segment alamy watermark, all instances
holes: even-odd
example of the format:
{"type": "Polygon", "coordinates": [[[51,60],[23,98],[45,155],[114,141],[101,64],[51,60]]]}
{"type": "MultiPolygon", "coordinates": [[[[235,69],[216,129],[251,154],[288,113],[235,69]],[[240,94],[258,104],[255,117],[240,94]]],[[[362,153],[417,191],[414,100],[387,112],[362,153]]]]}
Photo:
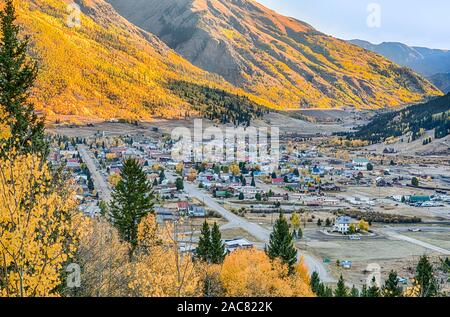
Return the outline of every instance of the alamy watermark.
{"type": "Polygon", "coordinates": [[[367,11],[369,14],[366,20],[366,23],[369,28],[381,28],[382,18],[382,12],[381,5],[378,3],[371,3],[367,5],[367,11]]]}
{"type": "Polygon", "coordinates": [[[273,169],[277,168],[280,160],[279,127],[273,127],[269,128],[265,127],[230,127],[220,128],[217,126],[209,126],[203,130],[203,120],[199,119],[194,120],[194,127],[193,131],[186,127],[178,127],[173,130],[171,135],[172,139],[175,143],[172,149],[172,159],[176,162],[203,162],[218,163],[245,162],[253,164],[263,164],[273,169]]]}
{"type": "Polygon", "coordinates": [[[81,27],[81,9],[79,5],[75,3],[71,3],[67,5],[67,9],[66,10],[68,14],[66,21],[67,26],[71,28],[77,28],[81,27]]]}
{"type": "Polygon", "coordinates": [[[367,266],[366,270],[369,274],[366,279],[366,285],[370,287],[373,286],[377,286],[379,289],[381,286],[381,266],[377,263],[371,263],[367,266]]]}
{"type": "Polygon", "coordinates": [[[75,263],[72,263],[68,265],[66,269],[66,273],[68,273],[66,281],[67,281],[67,288],[71,289],[76,288],[80,288],[81,286],[81,269],[79,265],[75,263]]]}

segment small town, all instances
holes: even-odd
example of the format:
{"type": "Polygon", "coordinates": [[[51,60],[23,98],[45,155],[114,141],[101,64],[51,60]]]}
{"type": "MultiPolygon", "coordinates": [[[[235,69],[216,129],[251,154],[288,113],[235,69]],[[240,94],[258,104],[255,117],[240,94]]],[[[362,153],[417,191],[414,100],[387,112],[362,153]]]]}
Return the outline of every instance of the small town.
{"type": "Polygon", "coordinates": [[[0,0],[0,312],[8,304],[20,308],[30,305],[35,313],[45,304],[56,305],[44,313],[88,312],[93,304],[128,314],[137,308],[151,314],[192,313],[206,315],[231,312],[275,313],[279,316],[306,311],[352,314],[357,311],[395,312],[425,304],[436,309],[450,297],[450,45],[449,2],[443,1],[396,0],[359,1],[314,0],[0,0]]]}
{"type": "MultiPolygon", "coordinates": [[[[125,124],[107,122],[106,126],[116,132],[97,131],[95,126],[87,127],[81,137],[70,137],[71,127],[63,127],[54,134],[54,147],[50,154],[52,164],[65,166],[71,173],[79,188],[80,210],[91,218],[104,213],[112,192],[120,177],[124,161],[131,159],[137,160],[144,170],[157,198],[155,213],[160,224],[186,218],[183,230],[192,233],[190,241],[180,241],[180,250],[195,254],[203,222],[219,225],[224,245],[228,253],[241,248],[264,248],[269,239],[273,225],[281,213],[287,219],[295,240],[295,245],[310,271],[317,271],[322,281],[334,284],[341,274],[349,285],[363,286],[370,271],[369,265],[377,262],[383,272],[397,271],[402,285],[412,285],[414,260],[425,254],[438,263],[449,255],[447,243],[450,227],[450,169],[434,163],[425,164],[420,156],[397,156],[394,149],[387,147],[379,151],[358,147],[335,151],[334,137],[325,136],[303,137],[285,135],[280,143],[281,157],[278,168],[271,172],[268,165],[257,165],[246,162],[233,162],[222,164],[203,162],[174,162],[172,155],[173,140],[158,127],[141,127],[128,134],[120,133],[124,129],[131,129],[125,124]]],[[[442,271],[441,279],[443,287],[448,287],[447,275],[442,271]]]]}

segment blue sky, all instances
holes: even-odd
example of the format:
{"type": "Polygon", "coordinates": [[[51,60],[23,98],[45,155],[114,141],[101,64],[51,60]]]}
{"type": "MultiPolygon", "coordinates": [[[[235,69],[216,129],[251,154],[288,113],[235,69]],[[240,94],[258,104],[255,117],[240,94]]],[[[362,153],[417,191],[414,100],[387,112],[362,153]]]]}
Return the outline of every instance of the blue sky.
{"type": "Polygon", "coordinates": [[[344,39],[352,39],[357,38],[377,43],[385,41],[395,41],[414,46],[423,46],[433,48],[450,49],[450,1],[446,0],[256,0],[282,14],[307,22],[320,31],[344,39]],[[370,7],[370,13],[367,7],[371,4],[377,4],[370,7]],[[367,20],[369,16],[371,21],[368,26],[367,20]]]}

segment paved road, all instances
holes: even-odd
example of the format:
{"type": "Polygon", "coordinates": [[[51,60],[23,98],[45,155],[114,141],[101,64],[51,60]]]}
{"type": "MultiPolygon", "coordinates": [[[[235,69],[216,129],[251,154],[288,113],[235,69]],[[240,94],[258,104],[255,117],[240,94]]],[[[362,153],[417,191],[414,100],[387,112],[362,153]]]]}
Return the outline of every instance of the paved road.
{"type": "Polygon", "coordinates": [[[85,145],[78,145],[78,150],[83,161],[87,166],[91,174],[92,180],[93,178],[94,185],[99,194],[100,199],[101,199],[107,203],[111,201],[111,190],[105,179],[101,174],[95,163],[93,158],[89,155],[89,151],[85,145]]]}
{"type": "Polygon", "coordinates": [[[382,230],[384,234],[395,239],[402,240],[425,248],[445,255],[450,255],[450,251],[436,246],[416,239],[402,235],[395,231],[395,228],[389,227],[386,228],[382,230]]]}
{"type": "MultiPolygon", "coordinates": [[[[229,222],[226,226],[231,228],[238,227],[243,229],[248,232],[256,238],[264,243],[268,243],[271,233],[268,229],[264,228],[259,225],[249,221],[234,214],[222,206],[208,194],[203,192],[190,183],[185,182],[184,187],[185,192],[192,197],[204,202],[205,205],[216,211],[229,222]]],[[[87,147],[83,145],[79,145],[78,150],[83,160],[89,169],[96,189],[100,191],[100,197],[108,203],[111,199],[111,190],[105,179],[98,169],[93,159],[88,153],[87,147]]],[[[321,261],[310,255],[306,254],[301,254],[299,251],[299,257],[304,256],[305,263],[310,271],[311,272],[316,271],[323,282],[328,283],[335,282],[335,279],[330,276],[327,270],[321,261]]],[[[178,177],[170,173],[165,173],[169,181],[174,181],[178,177]]]]}
{"type": "MultiPolygon", "coordinates": [[[[243,229],[259,240],[266,244],[269,240],[271,231],[259,225],[249,221],[234,214],[222,206],[208,194],[203,192],[190,183],[184,182],[184,189],[186,193],[202,202],[210,208],[216,211],[228,221],[227,227],[238,227],[243,229]]],[[[336,282],[334,278],[330,276],[327,270],[320,260],[308,254],[303,254],[299,252],[299,258],[303,255],[306,264],[311,273],[316,271],[323,282],[328,283],[336,282]]],[[[173,181],[177,176],[171,175],[167,178],[173,181]]]]}

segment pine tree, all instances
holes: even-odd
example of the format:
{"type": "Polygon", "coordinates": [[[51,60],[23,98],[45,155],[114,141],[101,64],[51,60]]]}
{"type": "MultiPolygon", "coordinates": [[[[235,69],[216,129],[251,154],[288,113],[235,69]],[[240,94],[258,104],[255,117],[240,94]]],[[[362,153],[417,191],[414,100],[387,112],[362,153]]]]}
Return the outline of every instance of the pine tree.
{"type": "Polygon", "coordinates": [[[124,162],[120,180],[114,190],[112,196],[112,200],[110,208],[111,218],[113,223],[117,228],[123,240],[130,242],[132,247],[131,254],[137,244],[137,231],[140,220],[148,214],[154,212],[153,208],[154,204],[154,197],[151,184],[149,182],[145,173],[137,160],[133,159],[129,159],[124,162]]]}
{"type": "Polygon", "coordinates": [[[165,175],[164,170],[162,170],[159,175],[159,184],[163,184],[162,183],[165,179],[165,175]]]}
{"type": "Polygon", "coordinates": [[[298,240],[301,240],[303,236],[303,232],[301,228],[298,228],[297,232],[297,236],[296,236],[298,240]]]}
{"type": "Polygon", "coordinates": [[[246,178],[242,175],[241,176],[241,182],[242,186],[246,186],[247,184],[246,178]]]}
{"type": "Polygon", "coordinates": [[[350,292],[350,297],[359,297],[360,295],[359,291],[355,286],[354,284],[350,292]]]}
{"type": "Polygon", "coordinates": [[[371,284],[371,285],[367,290],[367,297],[380,297],[381,295],[381,293],[379,287],[377,286],[375,277],[373,277],[371,284]]]}
{"type": "Polygon", "coordinates": [[[420,287],[420,297],[435,297],[438,293],[438,285],[437,281],[435,277],[433,268],[426,255],[423,255],[420,259],[418,264],[416,268],[416,274],[415,279],[420,287]]]}
{"type": "Polygon", "coordinates": [[[271,259],[280,258],[282,262],[288,265],[290,273],[294,272],[294,267],[297,262],[297,251],[295,247],[294,248],[293,236],[290,232],[288,223],[285,217],[281,213],[279,217],[275,224],[273,231],[270,236],[269,246],[265,249],[267,254],[271,259]]]}
{"type": "Polygon", "coordinates": [[[401,296],[403,292],[402,287],[397,284],[399,284],[398,277],[397,273],[395,271],[391,271],[389,274],[388,278],[385,283],[382,289],[383,296],[386,297],[399,297],[401,296]]]}
{"type": "Polygon", "coordinates": [[[333,292],[332,288],[328,286],[324,286],[323,296],[322,297],[330,298],[333,297],[333,292]]]}
{"type": "Polygon", "coordinates": [[[348,289],[345,285],[345,282],[342,275],[341,274],[337,284],[337,287],[334,292],[335,297],[348,297],[348,289]]]}
{"type": "Polygon", "coordinates": [[[225,257],[225,246],[223,242],[222,241],[221,233],[217,224],[218,223],[214,223],[214,224],[211,231],[211,242],[210,257],[211,263],[216,264],[221,264],[223,261],[225,257]]]}
{"type": "Polygon", "coordinates": [[[366,285],[364,284],[361,291],[361,297],[368,297],[368,290],[366,285]]]}
{"type": "Polygon", "coordinates": [[[30,94],[38,73],[37,63],[29,59],[28,54],[29,38],[20,39],[19,35],[21,28],[15,24],[16,16],[14,5],[12,0],[7,0],[4,9],[0,14],[1,33],[0,42],[0,105],[2,105],[7,116],[6,120],[10,126],[11,138],[4,141],[2,154],[10,152],[12,148],[16,149],[18,154],[25,153],[39,154],[44,159],[48,152],[48,146],[44,139],[44,123],[42,118],[40,118],[35,114],[34,107],[28,100],[30,94]]]}
{"type": "Polygon", "coordinates": [[[317,295],[318,295],[319,289],[321,283],[320,278],[317,272],[315,271],[314,271],[311,276],[310,284],[311,286],[311,290],[317,295]]]}
{"type": "Polygon", "coordinates": [[[177,178],[175,182],[175,185],[178,191],[184,190],[184,183],[182,178],[177,178]]]}
{"type": "Polygon", "coordinates": [[[202,227],[200,236],[198,244],[196,251],[196,257],[200,260],[204,262],[208,262],[208,264],[211,260],[211,256],[210,258],[212,245],[211,238],[211,233],[209,225],[205,220],[202,227]]]}

